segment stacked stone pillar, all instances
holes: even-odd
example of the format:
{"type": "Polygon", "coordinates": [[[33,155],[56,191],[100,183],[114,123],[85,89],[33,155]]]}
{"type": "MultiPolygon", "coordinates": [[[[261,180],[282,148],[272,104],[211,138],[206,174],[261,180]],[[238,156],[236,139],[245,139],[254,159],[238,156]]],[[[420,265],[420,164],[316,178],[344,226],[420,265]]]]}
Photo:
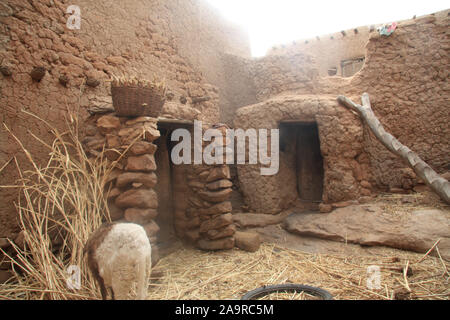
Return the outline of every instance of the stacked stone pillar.
{"type": "Polygon", "coordinates": [[[110,177],[108,177],[109,182],[107,187],[111,189],[108,198],[108,202],[111,215],[111,220],[132,222],[142,225],[146,231],[152,245],[152,251],[157,257],[156,236],[159,228],[154,220],[157,216],[158,198],[154,188],[157,184],[156,165],[154,155],[157,149],[153,141],[159,138],[160,134],[157,128],[157,119],[149,117],[141,117],[132,119],[119,117],[112,115],[105,115],[92,120],[94,124],[88,125],[86,132],[87,136],[84,141],[88,154],[93,157],[97,157],[101,155],[102,150],[109,161],[116,163],[115,168],[110,177]]]}
{"type": "MultiPolygon", "coordinates": [[[[119,117],[111,114],[92,118],[86,129],[87,137],[83,140],[88,154],[93,157],[100,157],[103,151],[108,160],[114,162],[116,167],[108,179],[108,187],[109,191],[108,202],[112,221],[125,221],[139,224],[144,227],[152,244],[152,252],[158,251],[156,236],[160,228],[155,222],[158,212],[158,196],[154,189],[157,184],[155,154],[157,147],[153,142],[161,136],[157,128],[157,118],[143,117],[133,119],[119,117]]],[[[236,231],[231,212],[232,206],[229,200],[232,190],[232,185],[229,167],[225,165],[202,165],[173,166],[172,189],[174,200],[174,227],[178,237],[188,240],[201,249],[208,250],[220,250],[231,249],[236,245],[234,236],[236,231]]]]}
{"type": "MultiPolygon", "coordinates": [[[[188,176],[188,185],[191,191],[188,200],[188,206],[186,213],[191,223],[185,235],[189,239],[195,243],[200,249],[209,250],[217,250],[232,249],[235,245],[235,241],[234,237],[236,230],[231,212],[232,206],[229,200],[232,192],[232,185],[229,166],[225,164],[221,165],[193,165],[188,176]]],[[[222,130],[225,138],[226,126],[221,127],[215,126],[215,129],[222,130]]]]}

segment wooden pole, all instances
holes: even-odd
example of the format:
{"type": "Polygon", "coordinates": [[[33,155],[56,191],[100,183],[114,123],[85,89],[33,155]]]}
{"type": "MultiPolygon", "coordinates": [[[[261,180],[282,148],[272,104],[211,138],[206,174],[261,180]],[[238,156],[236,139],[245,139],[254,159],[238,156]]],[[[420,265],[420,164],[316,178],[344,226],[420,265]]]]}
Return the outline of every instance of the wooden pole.
{"type": "Polygon", "coordinates": [[[344,96],[338,96],[338,102],[350,109],[356,111],[367,124],[373,133],[382,144],[389,150],[396,155],[402,158],[427,185],[431,187],[433,191],[437,193],[447,204],[450,204],[450,183],[445,179],[440,176],[414,152],[400,142],[393,136],[386,131],[375,115],[371,107],[370,99],[368,94],[364,93],[362,97],[362,105],[357,104],[344,96]]]}

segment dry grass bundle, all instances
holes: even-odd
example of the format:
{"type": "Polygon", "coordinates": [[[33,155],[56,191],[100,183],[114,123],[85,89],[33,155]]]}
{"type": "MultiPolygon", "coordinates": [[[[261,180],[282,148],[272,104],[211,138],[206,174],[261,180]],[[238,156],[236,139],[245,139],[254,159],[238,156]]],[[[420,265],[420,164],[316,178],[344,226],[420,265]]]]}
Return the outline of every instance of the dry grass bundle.
{"type": "MultiPolygon", "coordinates": [[[[349,256],[310,254],[286,249],[265,243],[257,253],[248,253],[236,249],[231,251],[210,253],[188,248],[182,248],[160,261],[156,269],[165,275],[153,280],[149,292],[149,299],[155,300],[166,299],[239,299],[248,292],[262,286],[287,283],[303,284],[322,288],[328,291],[337,299],[450,299],[448,266],[440,259],[428,256],[422,260],[423,255],[392,249],[384,249],[381,256],[349,256]],[[381,266],[381,287],[379,291],[367,289],[367,268],[373,265],[381,266]],[[409,270],[404,274],[406,265],[409,270]]],[[[294,295],[290,294],[272,295],[268,298],[307,299],[304,295],[294,295]]]]}
{"type": "Polygon", "coordinates": [[[94,282],[89,273],[83,257],[83,247],[90,233],[101,225],[102,220],[109,220],[109,215],[104,190],[108,176],[114,166],[101,156],[94,161],[89,161],[78,138],[78,118],[70,113],[67,122],[68,132],[61,133],[50,124],[32,114],[25,112],[40,121],[50,129],[54,137],[53,144],[49,145],[34,134],[30,133],[49,153],[49,159],[45,167],[40,167],[19,139],[8,130],[21,147],[31,165],[32,170],[23,171],[16,159],[16,164],[21,178],[16,186],[20,191],[20,198],[17,207],[21,227],[24,237],[24,250],[13,244],[16,254],[10,257],[4,252],[11,260],[16,276],[15,282],[0,288],[0,294],[3,298],[24,299],[84,299],[97,296],[97,292],[94,282]],[[76,291],[69,289],[66,282],[68,275],[67,271],[69,266],[76,266],[80,269],[82,289],[76,291]]]}
{"type": "Polygon", "coordinates": [[[129,86],[145,88],[149,88],[153,90],[162,96],[165,96],[166,92],[166,85],[165,80],[160,80],[156,79],[156,77],[152,80],[141,79],[135,76],[128,77],[124,76],[120,76],[112,75],[111,84],[114,87],[124,87],[129,86]]]}

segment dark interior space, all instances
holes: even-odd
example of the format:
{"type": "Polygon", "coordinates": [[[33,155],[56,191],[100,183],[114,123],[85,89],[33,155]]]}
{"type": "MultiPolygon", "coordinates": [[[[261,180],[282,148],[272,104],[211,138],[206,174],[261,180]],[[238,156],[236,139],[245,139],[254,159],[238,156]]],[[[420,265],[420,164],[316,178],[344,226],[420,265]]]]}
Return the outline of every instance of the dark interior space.
{"type": "Polygon", "coordinates": [[[190,128],[184,124],[179,124],[174,120],[173,122],[169,121],[160,121],[158,124],[158,130],[160,131],[161,137],[154,142],[158,146],[155,156],[157,168],[156,172],[158,180],[155,190],[158,196],[158,215],[155,221],[160,228],[158,235],[158,246],[163,250],[171,244],[176,238],[176,234],[174,224],[176,217],[176,211],[184,211],[183,205],[186,191],[183,187],[186,183],[185,166],[175,166],[171,160],[171,151],[173,147],[177,142],[171,142],[171,136],[172,132],[177,129],[183,127],[190,128]]]}
{"type": "Polygon", "coordinates": [[[323,159],[320,148],[320,141],[317,123],[313,122],[284,122],[280,124],[280,151],[285,152],[293,152],[294,154],[296,175],[297,179],[297,187],[299,198],[306,201],[318,202],[322,202],[324,173],[323,164],[323,159]]]}

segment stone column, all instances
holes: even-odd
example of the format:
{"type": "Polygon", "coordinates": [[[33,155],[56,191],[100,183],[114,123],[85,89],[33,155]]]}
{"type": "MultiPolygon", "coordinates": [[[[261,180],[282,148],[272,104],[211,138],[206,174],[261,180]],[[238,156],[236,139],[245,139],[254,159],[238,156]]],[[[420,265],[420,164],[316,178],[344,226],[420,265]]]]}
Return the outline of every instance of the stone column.
{"type": "Polygon", "coordinates": [[[112,221],[126,221],[142,225],[146,231],[152,245],[152,254],[155,258],[159,255],[156,245],[156,238],[159,228],[154,220],[157,216],[158,200],[157,195],[153,188],[157,185],[156,166],[154,155],[157,149],[153,141],[161,136],[157,128],[157,119],[148,117],[131,118],[120,118],[112,114],[93,119],[94,125],[89,125],[86,131],[88,137],[83,141],[90,156],[97,157],[101,155],[103,149],[105,157],[110,161],[116,161],[116,167],[108,180],[108,186],[111,190],[108,201],[112,221]]]}
{"type": "MultiPolygon", "coordinates": [[[[184,235],[193,242],[201,249],[208,250],[215,250],[232,249],[235,244],[234,236],[236,229],[233,223],[232,213],[232,206],[229,200],[232,192],[232,186],[230,170],[227,164],[210,166],[204,165],[193,165],[188,176],[188,185],[191,190],[188,200],[188,206],[186,213],[191,228],[184,235]]],[[[225,131],[226,127],[215,126],[215,129],[225,131]]]]}

